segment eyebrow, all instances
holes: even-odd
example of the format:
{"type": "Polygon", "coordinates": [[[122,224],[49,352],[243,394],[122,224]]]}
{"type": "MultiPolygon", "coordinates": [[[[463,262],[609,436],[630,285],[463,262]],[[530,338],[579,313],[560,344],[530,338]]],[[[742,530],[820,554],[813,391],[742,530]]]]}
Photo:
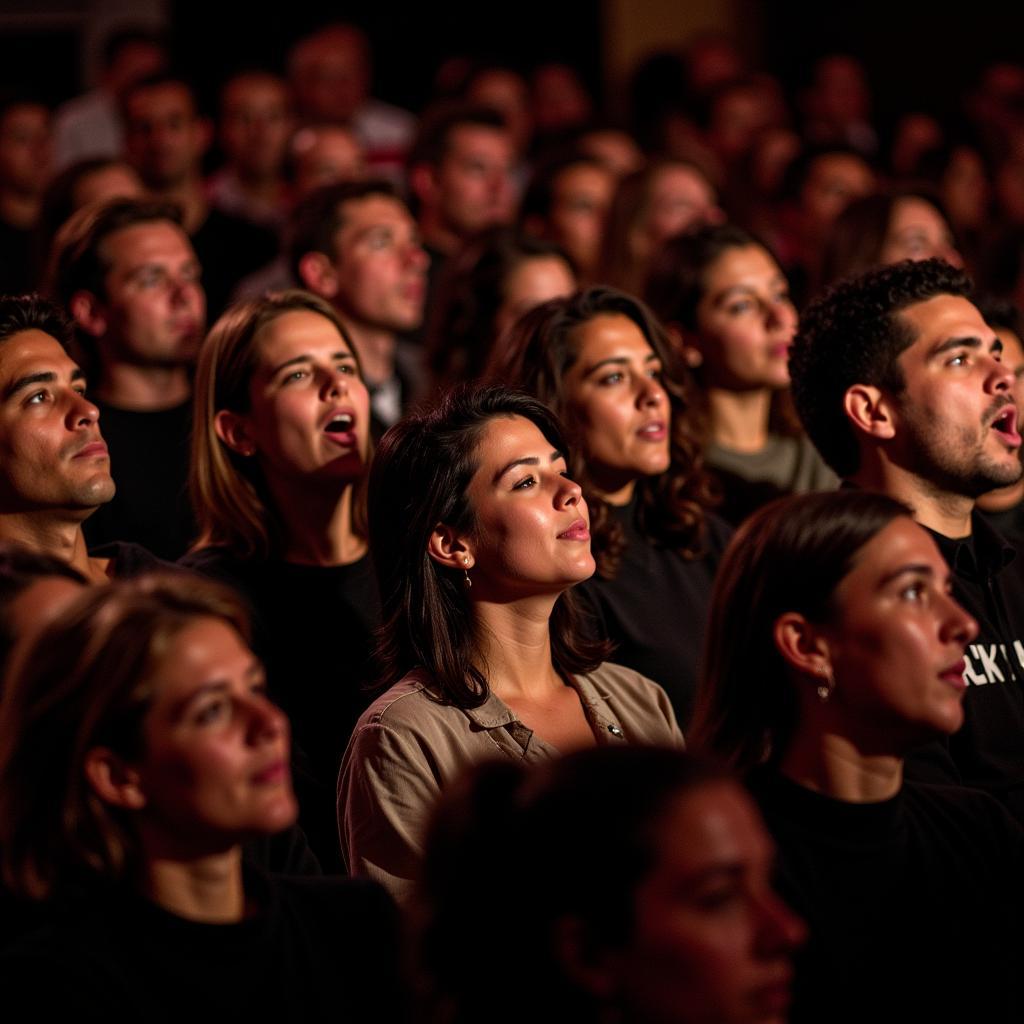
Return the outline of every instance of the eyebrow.
{"type": "Polygon", "coordinates": [[[880,582],[880,586],[883,587],[896,580],[903,575],[922,575],[932,578],[936,577],[933,567],[924,563],[912,563],[901,567],[885,575],[880,582]]]}
{"type": "MultiPolygon", "coordinates": [[[[540,466],[541,460],[535,456],[531,456],[513,460],[500,469],[493,477],[492,483],[498,483],[504,475],[513,469],[520,466],[540,466]]],[[[554,450],[549,457],[549,462],[554,462],[565,457],[561,452],[554,450]]]]}
{"type": "MultiPolygon", "coordinates": [[[[303,354],[294,357],[283,362],[276,367],[271,372],[271,376],[276,376],[283,370],[292,366],[313,361],[312,355],[308,354],[303,354]]],[[[342,351],[331,354],[330,359],[334,361],[343,360],[355,361],[354,356],[351,352],[342,351]]]]}
{"type": "MultiPolygon", "coordinates": [[[[584,376],[589,376],[598,370],[609,365],[622,366],[628,365],[629,357],[619,356],[621,357],[610,357],[594,364],[586,370],[584,376]]],[[[660,357],[656,353],[652,351],[644,359],[645,364],[656,361],[660,361],[660,357]]]]}
{"type": "MultiPolygon", "coordinates": [[[[4,400],[9,399],[21,391],[40,383],[55,383],[59,380],[57,373],[53,371],[42,371],[32,374],[28,374],[14,380],[7,388],[4,394],[4,400]]],[[[70,377],[72,382],[84,379],[85,375],[84,370],[76,366],[70,377]]]]}
{"type": "MultiPolygon", "coordinates": [[[[965,347],[974,350],[980,349],[984,346],[981,338],[976,336],[965,336],[963,337],[952,337],[945,340],[934,348],[932,355],[937,356],[957,348],[965,347]]],[[[989,346],[990,353],[1002,353],[1004,347],[1002,341],[994,336],[989,346]]]]}
{"type": "MultiPolygon", "coordinates": [[[[714,306],[718,306],[729,300],[735,293],[752,294],[756,294],[756,287],[752,284],[741,283],[730,286],[714,297],[712,304],[714,306]]],[[[788,281],[784,274],[778,274],[773,276],[769,283],[769,288],[781,286],[788,287],[788,281]]]]}

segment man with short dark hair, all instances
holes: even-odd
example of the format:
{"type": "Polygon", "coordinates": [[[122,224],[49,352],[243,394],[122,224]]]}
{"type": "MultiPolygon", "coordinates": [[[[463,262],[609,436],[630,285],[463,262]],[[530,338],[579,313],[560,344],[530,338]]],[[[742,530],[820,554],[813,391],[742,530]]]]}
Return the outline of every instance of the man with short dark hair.
{"type": "Polygon", "coordinates": [[[1024,566],[1016,553],[974,510],[979,495],[1017,481],[1022,474],[1013,369],[1001,361],[1002,344],[970,300],[971,284],[962,272],[939,260],[898,263],[841,284],[807,309],[790,360],[794,401],[811,439],[834,470],[852,485],[885,493],[904,501],[934,538],[954,573],[956,597],[979,622],[980,633],[965,657],[965,724],[940,753],[931,748],[910,761],[909,772],[921,778],[960,782],[989,790],[1002,799],[1019,818],[1024,818],[1024,566]]]}
{"type": "Polygon", "coordinates": [[[205,300],[197,257],[181,225],[180,211],[174,205],[154,200],[119,199],[79,212],[57,237],[54,290],[73,317],[84,349],[91,354],[89,371],[96,377],[96,403],[101,411],[115,469],[121,485],[117,496],[85,528],[91,545],[115,541],[136,541],[166,560],[179,557],[193,538],[194,525],[186,493],[191,422],[191,370],[205,327],[205,300]]]}
{"type": "Polygon", "coordinates": [[[391,185],[381,180],[327,186],[312,193],[294,211],[291,228],[290,264],[295,277],[306,288],[334,304],[357,349],[371,397],[371,413],[375,434],[395,423],[416,392],[422,374],[418,355],[399,346],[398,335],[417,329],[422,322],[428,258],[420,242],[417,227],[405,205],[391,185]]]}
{"type": "Polygon", "coordinates": [[[85,395],[84,373],[65,350],[71,331],[60,309],[35,296],[27,297],[0,297],[0,540],[58,557],[93,582],[105,581],[114,572],[110,558],[89,558],[81,524],[115,494],[109,456],[98,424],[99,410],[85,395]]]}

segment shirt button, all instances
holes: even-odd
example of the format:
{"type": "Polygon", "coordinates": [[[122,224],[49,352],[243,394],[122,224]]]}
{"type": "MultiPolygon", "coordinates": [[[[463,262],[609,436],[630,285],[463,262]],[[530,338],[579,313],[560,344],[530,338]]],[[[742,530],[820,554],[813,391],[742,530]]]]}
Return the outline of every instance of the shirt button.
{"type": "Polygon", "coordinates": [[[620,727],[614,724],[610,724],[608,727],[608,731],[617,737],[623,737],[623,733],[620,727]]]}

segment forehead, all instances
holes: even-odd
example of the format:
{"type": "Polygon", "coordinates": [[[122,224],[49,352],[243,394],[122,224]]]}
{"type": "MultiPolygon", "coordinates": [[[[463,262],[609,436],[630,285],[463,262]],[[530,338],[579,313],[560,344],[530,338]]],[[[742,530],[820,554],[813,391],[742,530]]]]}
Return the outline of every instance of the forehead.
{"type": "Polygon", "coordinates": [[[993,330],[986,325],[979,310],[967,299],[961,296],[943,294],[911,305],[897,314],[898,318],[909,327],[915,339],[908,348],[901,353],[899,361],[905,368],[919,359],[925,358],[935,346],[953,337],[980,338],[986,346],[994,337],[993,330]]]}
{"type": "Polygon", "coordinates": [[[462,124],[454,126],[449,134],[445,154],[450,157],[463,158],[475,155],[496,154],[504,158],[510,154],[511,143],[508,133],[505,129],[494,126],[471,124],[462,124]]]}
{"type": "Polygon", "coordinates": [[[380,226],[398,227],[412,229],[414,225],[412,218],[404,204],[398,199],[384,195],[370,195],[362,198],[350,200],[344,203],[339,211],[341,222],[335,241],[340,245],[344,245],[366,230],[380,226]]]}
{"type": "Polygon", "coordinates": [[[575,164],[564,169],[555,179],[554,188],[556,194],[563,196],[572,192],[583,191],[590,193],[599,192],[610,196],[614,188],[614,178],[611,172],[602,167],[589,164],[575,164]]]}
{"type": "Polygon", "coordinates": [[[253,655],[235,628],[225,621],[211,616],[196,618],[174,633],[152,680],[155,707],[167,707],[168,702],[177,702],[207,684],[230,680],[231,674],[249,667],[253,660],[253,655]]]}
{"type": "Polygon", "coordinates": [[[646,357],[653,354],[652,346],[639,326],[626,315],[619,313],[602,313],[592,318],[574,329],[573,339],[579,364],[590,364],[608,357],[615,353],[646,357]]]}
{"type": "Polygon", "coordinates": [[[128,98],[127,108],[130,116],[141,118],[167,117],[180,116],[191,119],[195,114],[194,101],[188,88],[182,84],[174,83],[167,83],[137,91],[128,98]]]}
{"type": "Polygon", "coordinates": [[[39,330],[34,329],[16,333],[0,343],[0,396],[12,382],[29,373],[44,372],[56,372],[59,378],[65,378],[78,368],[57,339],[39,330]]]}
{"type": "Polygon", "coordinates": [[[174,221],[150,221],[126,226],[111,233],[103,242],[103,255],[111,271],[128,269],[140,263],[164,260],[190,260],[196,258],[191,243],[184,231],[174,221]]]}
{"type": "Polygon", "coordinates": [[[679,194],[710,200],[713,196],[712,186],[696,170],[680,165],[671,165],[662,168],[658,171],[651,183],[651,196],[657,198],[679,194]]]}
{"type": "Polygon", "coordinates": [[[309,310],[292,310],[277,317],[258,332],[255,339],[259,364],[259,369],[270,369],[279,366],[281,362],[298,354],[314,355],[327,350],[331,353],[350,352],[349,347],[335,325],[324,316],[309,310]]]}
{"type": "Polygon", "coordinates": [[[11,106],[0,117],[0,130],[5,131],[14,128],[21,130],[27,128],[44,128],[49,119],[49,111],[42,105],[31,103],[24,103],[11,106]]]}
{"type": "Polygon", "coordinates": [[[706,270],[704,276],[704,290],[707,295],[741,284],[746,281],[753,281],[767,277],[775,278],[781,275],[781,270],[769,253],[757,244],[739,247],[731,247],[721,254],[706,270]]]}
{"type": "Polygon", "coordinates": [[[223,100],[227,112],[250,105],[277,103],[284,104],[286,100],[285,85],[271,76],[253,75],[236,78],[225,87],[223,100]]]}
{"type": "Polygon", "coordinates": [[[554,447],[531,420],[515,415],[499,415],[487,421],[480,433],[476,449],[476,459],[478,464],[477,477],[489,481],[496,470],[519,458],[536,456],[546,463],[554,447]]]}
{"type": "Polygon", "coordinates": [[[908,516],[900,516],[889,523],[856,552],[852,561],[852,567],[836,589],[836,598],[841,607],[844,596],[861,587],[875,588],[888,576],[903,567],[913,565],[930,567],[938,579],[944,579],[948,572],[947,565],[931,536],[908,516]]]}

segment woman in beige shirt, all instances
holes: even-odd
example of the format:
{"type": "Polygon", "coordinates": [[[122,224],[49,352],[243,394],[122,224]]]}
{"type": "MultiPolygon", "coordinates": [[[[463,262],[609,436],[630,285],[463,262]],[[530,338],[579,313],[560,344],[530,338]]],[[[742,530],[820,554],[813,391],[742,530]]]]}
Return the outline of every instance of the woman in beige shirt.
{"type": "Polygon", "coordinates": [[[491,756],[538,762],[575,748],[627,742],[681,744],[681,737],[665,692],[637,672],[603,663],[607,648],[581,641],[570,589],[594,573],[587,508],[579,488],[566,474],[566,449],[559,424],[542,403],[501,387],[456,388],[436,408],[407,418],[383,437],[370,478],[369,511],[371,546],[384,608],[384,625],[378,653],[389,690],[363,714],[347,750],[340,774],[338,809],[342,850],[351,873],[382,880],[398,898],[406,897],[420,858],[425,822],[441,789],[465,767],[491,756]]]}

